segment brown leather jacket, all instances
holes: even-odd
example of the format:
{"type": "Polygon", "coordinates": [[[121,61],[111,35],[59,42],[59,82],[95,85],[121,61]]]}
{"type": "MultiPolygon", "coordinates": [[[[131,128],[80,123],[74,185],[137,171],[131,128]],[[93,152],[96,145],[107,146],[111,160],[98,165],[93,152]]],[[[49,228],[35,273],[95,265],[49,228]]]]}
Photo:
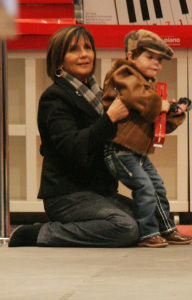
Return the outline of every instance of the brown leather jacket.
{"type": "MultiPolygon", "coordinates": [[[[134,64],[126,60],[118,59],[113,64],[113,68],[106,75],[104,83],[104,94],[102,100],[105,109],[106,111],[116,97],[117,93],[120,95],[121,100],[125,103],[129,110],[129,114],[127,118],[118,123],[118,128],[117,135],[113,140],[114,142],[122,145],[139,153],[144,154],[153,152],[154,148],[152,145],[154,133],[154,123],[161,110],[162,100],[156,93],[156,82],[151,80],[147,81],[135,66],[134,64]]],[[[181,124],[182,124],[185,118],[185,114],[178,116],[171,117],[168,112],[167,116],[166,129],[166,133],[169,133],[173,131],[181,124]]]]}

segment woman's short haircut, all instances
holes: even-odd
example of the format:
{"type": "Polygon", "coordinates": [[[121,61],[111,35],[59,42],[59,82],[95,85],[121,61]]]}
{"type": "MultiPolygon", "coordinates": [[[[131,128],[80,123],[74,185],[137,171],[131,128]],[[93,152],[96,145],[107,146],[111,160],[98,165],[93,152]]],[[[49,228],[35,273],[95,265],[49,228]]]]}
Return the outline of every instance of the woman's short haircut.
{"type": "Polygon", "coordinates": [[[96,61],[96,52],[94,40],[92,35],[85,27],[76,25],[74,25],[69,27],[65,27],[57,31],[50,39],[48,44],[47,57],[47,73],[50,78],[54,81],[55,77],[56,70],[62,66],[65,56],[68,50],[70,44],[73,38],[75,37],[75,43],[77,44],[79,40],[80,36],[83,36],[85,40],[90,42],[94,53],[94,60],[93,69],[91,75],[94,73],[96,61]]]}

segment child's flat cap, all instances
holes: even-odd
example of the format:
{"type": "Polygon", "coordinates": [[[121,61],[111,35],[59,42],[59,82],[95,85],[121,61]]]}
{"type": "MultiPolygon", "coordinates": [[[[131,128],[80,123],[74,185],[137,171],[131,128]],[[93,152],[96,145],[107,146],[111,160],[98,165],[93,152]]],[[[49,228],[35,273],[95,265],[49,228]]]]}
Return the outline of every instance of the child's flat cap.
{"type": "Polygon", "coordinates": [[[149,50],[155,53],[160,54],[166,59],[170,60],[172,57],[174,52],[173,51],[158,35],[150,31],[149,31],[141,29],[140,30],[132,31],[130,32],[126,35],[124,40],[125,44],[125,50],[126,52],[136,50],[134,49],[143,48],[149,50]]]}

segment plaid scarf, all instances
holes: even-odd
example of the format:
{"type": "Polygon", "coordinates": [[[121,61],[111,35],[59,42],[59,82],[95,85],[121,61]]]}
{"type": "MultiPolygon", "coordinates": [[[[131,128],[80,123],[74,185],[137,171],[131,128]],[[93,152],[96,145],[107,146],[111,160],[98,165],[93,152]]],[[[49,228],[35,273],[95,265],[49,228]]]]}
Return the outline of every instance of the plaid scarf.
{"type": "Polygon", "coordinates": [[[90,87],[90,89],[80,81],[76,78],[72,76],[63,70],[62,71],[62,77],[64,78],[72,85],[77,89],[78,93],[84,97],[94,108],[101,116],[103,113],[103,106],[101,102],[101,97],[102,99],[103,94],[97,83],[97,82],[94,76],[88,78],[88,83],[90,87]]]}

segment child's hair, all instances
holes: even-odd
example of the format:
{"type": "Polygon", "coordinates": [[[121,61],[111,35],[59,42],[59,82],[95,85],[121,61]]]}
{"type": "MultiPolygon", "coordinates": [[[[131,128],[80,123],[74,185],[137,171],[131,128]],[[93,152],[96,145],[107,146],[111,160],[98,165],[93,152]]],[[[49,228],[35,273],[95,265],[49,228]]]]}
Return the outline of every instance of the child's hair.
{"type": "MultiPolygon", "coordinates": [[[[140,56],[142,53],[146,51],[146,49],[145,49],[141,47],[142,48],[133,49],[135,50],[131,51],[132,55],[133,60],[134,59],[140,56]]],[[[128,57],[125,58],[128,60],[128,57]]]]}

